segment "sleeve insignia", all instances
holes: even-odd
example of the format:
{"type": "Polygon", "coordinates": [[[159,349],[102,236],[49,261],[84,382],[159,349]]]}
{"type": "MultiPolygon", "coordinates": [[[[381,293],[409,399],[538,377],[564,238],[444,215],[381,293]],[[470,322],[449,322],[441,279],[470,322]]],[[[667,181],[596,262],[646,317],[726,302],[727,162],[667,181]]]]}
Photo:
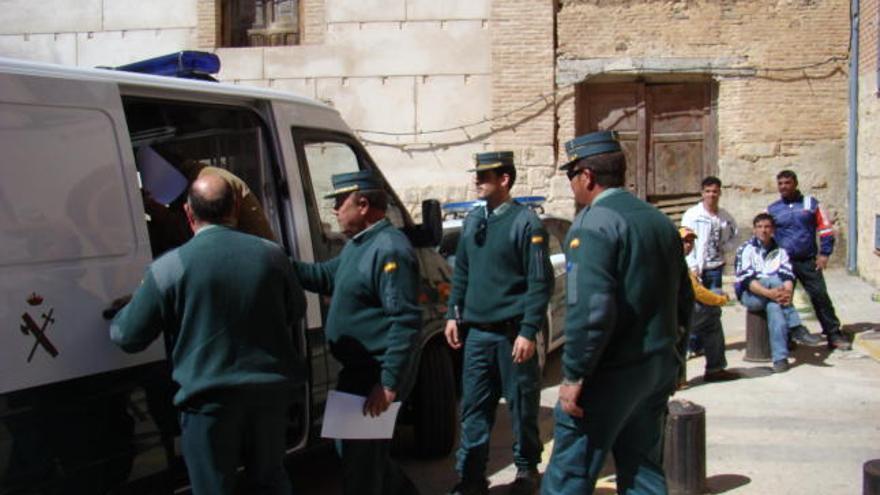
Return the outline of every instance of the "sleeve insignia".
{"type": "Polygon", "coordinates": [[[394,261],[389,261],[384,265],[383,270],[385,273],[389,273],[393,272],[398,268],[398,264],[394,261]]]}
{"type": "Polygon", "coordinates": [[[569,247],[570,249],[574,249],[579,247],[580,246],[580,242],[579,238],[573,238],[570,242],[569,247]]]}
{"type": "Polygon", "coordinates": [[[531,243],[534,244],[539,244],[544,242],[544,237],[541,235],[535,235],[531,237],[531,243]]]}

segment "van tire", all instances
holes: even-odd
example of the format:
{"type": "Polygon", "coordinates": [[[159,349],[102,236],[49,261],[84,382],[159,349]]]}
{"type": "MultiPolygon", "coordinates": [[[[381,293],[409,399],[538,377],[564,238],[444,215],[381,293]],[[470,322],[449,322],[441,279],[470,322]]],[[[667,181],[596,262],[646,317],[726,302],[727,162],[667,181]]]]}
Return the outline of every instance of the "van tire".
{"type": "Polygon", "coordinates": [[[451,358],[442,339],[433,339],[425,347],[422,353],[417,382],[413,396],[414,414],[415,455],[422,458],[437,458],[447,456],[454,446],[457,427],[457,407],[455,393],[455,376],[451,358]]]}

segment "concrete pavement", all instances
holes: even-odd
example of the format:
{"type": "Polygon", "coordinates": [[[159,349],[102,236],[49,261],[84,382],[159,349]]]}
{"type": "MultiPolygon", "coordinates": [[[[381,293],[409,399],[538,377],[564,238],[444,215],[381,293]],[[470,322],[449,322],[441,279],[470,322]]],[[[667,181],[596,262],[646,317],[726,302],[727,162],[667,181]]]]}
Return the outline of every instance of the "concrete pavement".
{"type": "MultiPolygon", "coordinates": [[[[740,305],[724,308],[723,321],[728,346],[727,355],[730,369],[740,372],[744,378],[734,382],[706,384],[702,380],[704,361],[701,357],[688,362],[689,389],[679,392],[676,397],[696,402],[706,408],[707,466],[708,486],[712,493],[758,494],[853,494],[861,492],[863,462],[880,457],[880,363],[861,350],[829,352],[825,347],[800,347],[794,351],[791,371],[774,376],[767,365],[742,361],[745,348],[745,312],[740,305]]],[[[830,293],[847,334],[880,332],[880,303],[870,300],[876,289],[840,270],[830,270],[826,276],[830,293]]],[[[493,436],[489,474],[493,493],[505,493],[504,486],[513,480],[515,469],[511,463],[510,428],[505,405],[501,403],[493,436]]],[[[404,466],[426,495],[443,493],[455,483],[454,461],[451,457],[437,461],[403,461],[404,466]]],[[[552,447],[552,410],[558,394],[559,372],[559,352],[547,361],[549,367],[542,392],[541,431],[545,442],[545,463],[552,447]]],[[[607,475],[600,480],[596,493],[615,494],[610,463],[607,475]]],[[[805,317],[805,324],[814,334],[821,331],[817,320],[805,317]]]]}

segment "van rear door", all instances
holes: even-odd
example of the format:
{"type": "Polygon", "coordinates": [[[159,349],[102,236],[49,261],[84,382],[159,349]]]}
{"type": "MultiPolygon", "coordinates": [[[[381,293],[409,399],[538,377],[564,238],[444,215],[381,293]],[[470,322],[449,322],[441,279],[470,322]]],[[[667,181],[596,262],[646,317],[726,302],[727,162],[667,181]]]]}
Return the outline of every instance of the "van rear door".
{"type": "Polygon", "coordinates": [[[164,351],[158,341],[146,352],[131,355],[121,352],[108,338],[108,323],[101,314],[114,298],[133,292],[151,258],[140,190],[117,85],[111,82],[74,80],[19,73],[0,73],[0,149],[4,149],[0,169],[0,322],[0,394],[164,359],[164,351]]]}

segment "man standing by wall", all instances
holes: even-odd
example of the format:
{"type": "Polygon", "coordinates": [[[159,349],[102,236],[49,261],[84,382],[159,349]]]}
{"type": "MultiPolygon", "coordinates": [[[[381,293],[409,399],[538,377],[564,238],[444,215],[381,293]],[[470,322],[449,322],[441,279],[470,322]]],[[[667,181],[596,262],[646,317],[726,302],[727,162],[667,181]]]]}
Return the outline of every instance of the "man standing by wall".
{"type": "MultiPolygon", "coordinates": [[[[732,216],[719,206],[721,191],[721,181],[717,177],[707,176],[701,183],[702,200],[686,211],[682,218],[681,225],[692,230],[696,236],[694,248],[686,259],[690,270],[697,275],[703,286],[710,290],[720,290],[722,286],[722,278],[726,252],[734,247],[733,243],[737,234],[737,225],[732,216]]],[[[688,350],[695,354],[703,353],[704,346],[700,336],[693,333],[689,335],[688,350]]]]}
{"type": "Polygon", "coordinates": [[[563,374],[555,416],[554,448],[541,490],[547,495],[592,493],[607,454],[613,451],[617,472],[617,491],[624,494],[637,487],[645,493],[667,493],[661,461],[663,420],[667,401],[674,389],[681,360],[675,350],[681,327],[687,327],[694,300],[679,235],[671,221],[661,212],[623,189],[626,162],[615,133],[606,131],[583,135],[565,144],[571,161],[561,167],[568,175],[576,202],[589,205],[576,216],[567,237],[567,302],[563,374]]]}
{"type": "MultiPolygon", "coordinates": [[[[332,179],[334,191],[326,197],[335,199],[334,211],[341,229],[350,239],[337,257],[325,262],[315,263],[294,262],[295,270],[307,290],[332,296],[325,329],[331,352],[343,367],[338,376],[337,390],[366,397],[364,415],[378,416],[396,400],[403,400],[413,384],[421,324],[421,311],[418,305],[419,279],[418,261],[409,240],[386,219],[387,198],[379,178],[368,170],[334,175],[332,179]]],[[[419,491],[390,457],[390,440],[343,440],[338,444],[342,461],[343,492],[348,495],[374,495],[415,494],[419,491]]]]}
{"type": "Polygon", "coordinates": [[[852,346],[841,331],[834,307],[828,294],[823,274],[834,246],[834,234],[832,220],[813,196],[803,194],[799,191],[797,175],[792,170],[784,170],[777,174],[777,185],[781,198],[768,207],[768,213],[774,217],[776,230],[775,237],[777,243],[789,254],[796,279],[801,282],[809,297],[830,349],[850,350],[852,346]],[[821,245],[817,251],[817,232],[821,245]]]}
{"type": "Polygon", "coordinates": [[[462,375],[461,439],[456,468],[462,479],[451,491],[451,495],[488,494],[488,482],[485,476],[491,430],[498,401],[502,396],[506,399],[513,426],[514,459],[518,472],[509,492],[513,494],[532,494],[540,482],[537,469],[542,449],[538,427],[540,372],[535,352],[537,335],[546,318],[546,311],[554,283],[554,276],[547,249],[548,236],[537,215],[528,208],[513,201],[510,194],[516,175],[512,151],[481,153],[476,155],[476,184],[478,195],[486,203],[472,210],[465,219],[457,250],[445,334],[449,345],[456,350],[462,347],[465,328],[459,328],[459,319],[467,328],[462,375]]]}
{"type": "Polygon", "coordinates": [[[164,330],[170,334],[173,379],[180,387],[173,401],[181,411],[181,444],[194,494],[233,494],[237,466],[244,465],[250,493],[291,494],[291,489],[283,464],[287,415],[295,385],[304,382],[303,364],[292,339],[294,327],[305,312],[305,298],[284,251],[276,244],[229,228],[238,213],[233,189],[220,175],[207,175],[194,181],[184,210],[195,236],[179,248],[170,251],[150,265],[142,283],[127,306],[118,313],[110,328],[112,340],[130,353],[145,349],[164,330]]]}

